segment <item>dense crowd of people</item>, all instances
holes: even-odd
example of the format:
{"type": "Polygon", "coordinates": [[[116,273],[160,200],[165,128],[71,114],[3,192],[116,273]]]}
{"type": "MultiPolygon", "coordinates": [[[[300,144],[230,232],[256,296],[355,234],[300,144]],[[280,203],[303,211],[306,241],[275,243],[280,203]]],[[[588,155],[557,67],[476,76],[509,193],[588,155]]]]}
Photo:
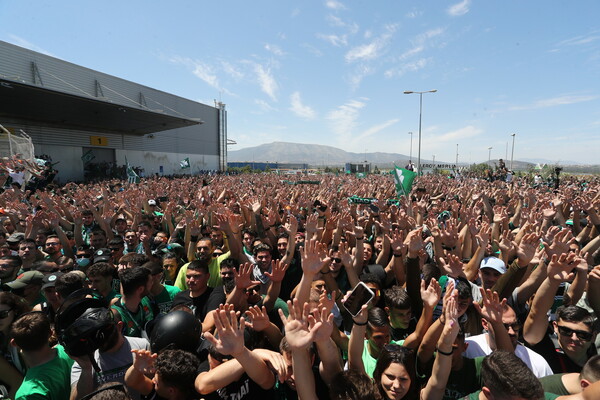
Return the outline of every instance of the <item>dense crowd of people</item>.
{"type": "Polygon", "coordinates": [[[391,176],[370,175],[362,179],[349,175],[287,178],[266,174],[144,178],[138,185],[115,179],[91,184],[48,185],[34,190],[7,184],[0,195],[0,390],[3,398],[22,399],[395,399],[600,399],[600,364],[597,316],[600,310],[600,179],[593,177],[562,177],[558,189],[520,177],[493,181],[460,175],[456,179],[435,175],[416,178],[410,195],[398,197],[391,176]],[[356,307],[358,287],[367,298],[356,307]]]}

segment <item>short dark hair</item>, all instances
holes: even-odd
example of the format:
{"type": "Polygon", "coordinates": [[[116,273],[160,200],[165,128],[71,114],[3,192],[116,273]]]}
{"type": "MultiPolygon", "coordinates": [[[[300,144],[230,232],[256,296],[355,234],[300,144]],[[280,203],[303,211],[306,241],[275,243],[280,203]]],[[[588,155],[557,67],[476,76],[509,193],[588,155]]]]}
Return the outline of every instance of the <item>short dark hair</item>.
{"type": "Polygon", "coordinates": [[[142,267],[146,268],[150,271],[152,275],[155,275],[160,273],[164,271],[164,270],[161,264],[156,262],[150,261],[148,262],[143,264],[142,267]]]}
{"type": "Polygon", "coordinates": [[[411,308],[411,301],[409,296],[405,289],[397,285],[384,291],[384,299],[386,306],[390,308],[403,309],[407,309],[411,308]]]}
{"type": "Polygon", "coordinates": [[[463,298],[464,299],[468,298],[472,299],[473,297],[470,282],[469,284],[468,280],[463,277],[457,277],[456,279],[455,277],[456,285],[455,289],[457,289],[459,298],[463,298]]]}
{"type": "Polygon", "coordinates": [[[556,315],[557,321],[560,320],[573,323],[578,323],[583,322],[587,326],[593,331],[596,331],[595,327],[594,318],[587,310],[581,307],[572,305],[573,306],[562,306],[558,307],[556,311],[556,315]]]}
{"type": "Polygon", "coordinates": [[[270,255],[272,252],[272,248],[270,245],[263,243],[261,243],[254,247],[252,251],[253,251],[253,255],[256,257],[257,256],[259,252],[268,252],[270,255]]]}
{"type": "Polygon", "coordinates": [[[579,379],[585,379],[593,383],[600,380],[600,355],[595,355],[588,359],[588,360],[583,367],[580,374],[579,379]]]}
{"type": "Polygon", "coordinates": [[[380,394],[373,383],[373,380],[363,372],[355,369],[350,369],[345,371],[341,371],[334,376],[331,383],[330,382],[329,391],[330,399],[335,400],[379,400],[382,398],[380,394]]]}
{"type": "Polygon", "coordinates": [[[526,364],[512,352],[496,350],[484,358],[481,367],[481,377],[482,387],[486,387],[496,396],[500,398],[521,397],[527,399],[540,399],[544,397],[544,391],[540,382],[526,364]]]}
{"type": "Polygon", "coordinates": [[[11,335],[12,337],[20,348],[25,351],[35,351],[49,345],[48,341],[51,334],[51,327],[49,318],[44,312],[31,312],[23,315],[14,322],[11,327],[11,335]]]}
{"type": "Polygon", "coordinates": [[[146,255],[142,254],[134,253],[127,253],[120,258],[118,263],[121,264],[131,264],[132,267],[135,267],[140,266],[144,264],[149,261],[149,259],[146,255]]]}
{"type": "Polygon", "coordinates": [[[114,277],[115,268],[109,264],[105,262],[98,262],[89,267],[86,273],[88,277],[95,277],[99,276],[104,277],[110,277],[108,276],[114,277]]]}
{"type": "Polygon", "coordinates": [[[209,269],[208,262],[199,260],[195,260],[191,262],[188,265],[187,269],[189,270],[202,271],[206,273],[209,273],[209,269]]]}
{"type": "Polygon", "coordinates": [[[195,393],[194,383],[199,365],[199,361],[197,357],[191,353],[181,350],[174,350],[168,349],[159,354],[155,364],[156,372],[161,378],[165,385],[177,388],[183,394],[187,395],[195,393]]]}
{"type": "Polygon", "coordinates": [[[378,307],[373,307],[368,310],[368,321],[367,330],[371,330],[373,326],[374,327],[383,327],[390,326],[389,318],[386,312],[382,308],[378,307]]]}
{"type": "Polygon", "coordinates": [[[239,267],[239,261],[236,260],[236,259],[229,257],[221,262],[220,264],[220,268],[226,267],[227,268],[231,268],[237,270],[239,267]]]}
{"type": "Polygon", "coordinates": [[[80,273],[76,272],[70,272],[60,276],[56,281],[55,286],[55,290],[61,297],[66,298],[71,294],[76,291],[84,288],[84,280],[80,273]]]}
{"type": "Polygon", "coordinates": [[[366,274],[362,274],[360,280],[365,283],[372,283],[376,284],[380,288],[382,288],[382,282],[381,280],[376,274],[372,273],[364,273],[366,274]]]}
{"type": "Polygon", "coordinates": [[[119,271],[119,278],[122,288],[124,295],[130,295],[134,293],[138,288],[147,284],[150,275],[150,271],[146,268],[140,266],[119,271]]]}

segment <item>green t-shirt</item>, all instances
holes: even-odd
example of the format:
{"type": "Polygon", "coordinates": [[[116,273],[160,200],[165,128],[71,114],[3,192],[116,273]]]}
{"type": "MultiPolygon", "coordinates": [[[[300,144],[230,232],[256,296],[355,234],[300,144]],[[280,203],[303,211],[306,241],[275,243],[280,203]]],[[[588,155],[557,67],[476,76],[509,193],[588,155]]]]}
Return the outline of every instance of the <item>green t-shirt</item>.
{"type": "MultiPolygon", "coordinates": [[[[364,341],[364,345],[362,357],[363,362],[366,374],[373,379],[373,373],[375,369],[377,363],[377,359],[371,356],[368,349],[368,341],[366,338],[364,341]]],[[[396,344],[402,346],[404,342],[404,340],[395,341],[393,340],[389,343],[396,344]]]]}
{"type": "Polygon", "coordinates": [[[165,314],[169,312],[172,307],[173,299],[177,293],[182,292],[179,288],[169,285],[163,285],[164,289],[160,294],[153,298],[149,298],[150,303],[154,306],[154,310],[158,309],[160,314],[165,314]]]}
{"type": "Polygon", "coordinates": [[[147,322],[153,320],[154,316],[152,311],[150,302],[147,297],[143,297],[138,307],[138,311],[134,313],[130,312],[122,303],[122,299],[120,299],[110,308],[112,308],[118,311],[124,326],[124,336],[137,337],[142,338],[145,331],[145,326],[147,322]]]}
{"type": "MultiPolygon", "coordinates": [[[[220,265],[222,261],[230,257],[231,252],[227,252],[215,258],[214,256],[209,263],[209,269],[210,277],[208,283],[208,287],[214,288],[222,284],[220,272],[220,265]]],[[[185,263],[180,269],[174,284],[174,286],[178,287],[182,292],[188,289],[186,281],[186,277],[187,269],[189,263],[185,263]]]]}
{"type": "Polygon", "coordinates": [[[570,395],[569,391],[566,388],[562,381],[562,377],[567,374],[562,373],[560,374],[555,374],[546,376],[539,379],[545,392],[553,393],[559,395],[570,395]]]}
{"type": "Polygon", "coordinates": [[[58,400],[69,399],[71,388],[70,379],[71,369],[74,362],[66,353],[61,345],[55,346],[56,356],[51,360],[43,364],[29,369],[26,374],[22,384],[16,392],[15,400],[32,400],[30,399],[58,400]]]}

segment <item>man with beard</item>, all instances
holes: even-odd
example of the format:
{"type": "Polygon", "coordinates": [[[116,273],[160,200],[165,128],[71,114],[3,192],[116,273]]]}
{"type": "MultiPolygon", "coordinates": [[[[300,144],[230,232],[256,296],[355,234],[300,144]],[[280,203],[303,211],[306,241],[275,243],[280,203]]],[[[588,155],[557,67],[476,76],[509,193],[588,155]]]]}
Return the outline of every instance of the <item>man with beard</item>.
{"type": "MultiPolygon", "coordinates": [[[[123,321],[115,322],[110,311],[104,308],[86,309],[86,311],[73,323],[81,323],[85,326],[93,326],[95,330],[102,330],[102,341],[98,349],[94,353],[94,360],[99,370],[95,370],[90,358],[86,355],[78,357],[70,355],[72,359],[76,361],[71,370],[71,399],[79,399],[95,390],[102,384],[108,382],[117,382],[124,383],[125,372],[133,363],[133,357],[132,350],[150,350],[150,345],[146,339],[123,336],[123,321]]],[[[140,394],[133,390],[129,390],[132,399],[140,399],[140,394]]],[[[87,332],[88,334],[96,336],[95,332],[87,332]]],[[[70,347],[66,346],[68,353],[70,347]]]]}
{"type": "Polygon", "coordinates": [[[121,289],[122,297],[111,306],[115,319],[124,323],[126,336],[139,337],[143,337],[145,324],[154,318],[150,303],[146,297],[152,283],[150,270],[142,266],[119,271],[119,277],[121,284],[121,289]]]}
{"type": "Polygon", "coordinates": [[[160,314],[167,314],[170,310],[172,306],[174,297],[182,290],[174,286],[164,284],[162,283],[165,272],[161,264],[154,262],[147,262],[142,267],[147,268],[151,272],[150,279],[151,283],[148,295],[152,309],[153,314],[157,316],[160,314]]]}
{"type": "Polygon", "coordinates": [[[173,306],[182,305],[186,305],[192,310],[194,314],[203,324],[203,332],[212,327],[213,323],[211,311],[217,309],[220,304],[225,303],[226,299],[224,291],[222,287],[212,288],[208,286],[210,276],[208,264],[204,261],[196,260],[188,264],[185,277],[186,281],[186,285],[189,289],[177,294],[173,300],[173,306]]]}

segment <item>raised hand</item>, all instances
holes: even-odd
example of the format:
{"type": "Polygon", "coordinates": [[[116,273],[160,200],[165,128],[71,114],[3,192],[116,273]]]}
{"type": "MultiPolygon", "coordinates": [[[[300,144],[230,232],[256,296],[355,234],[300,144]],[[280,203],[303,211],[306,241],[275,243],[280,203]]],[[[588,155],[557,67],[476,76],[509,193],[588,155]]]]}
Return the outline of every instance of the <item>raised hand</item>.
{"type": "Polygon", "coordinates": [[[282,322],[284,326],[286,339],[292,350],[300,350],[308,348],[313,342],[321,323],[322,322],[315,322],[309,327],[309,318],[313,319],[315,318],[309,315],[309,307],[308,303],[301,304],[296,298],[294,301],[288,301],[289,314],[286,318],[281,309],[278,310],[282,322]]]}
{"type": "Polygon", "coordinates": [[[265,272],[265,275],[269,277],[272,282],[280,282],[284,279],[286,271],[289,265],[288,264],[284,264],[279,260],[272,260],[271,264],[272,266],[272,272],[265,272]]]}
{"type": "Polygon", "coordinates": [[[572,272],[579,262],[576,255],[573,253],[566,254],[564,253],[559,256],[558,257],[555,253],[552,257],[547,269],[548,279],[557,283],[569,281],[574,278],[574,273],[572,272]]]}
{"type": "Polygon", "coordinates": [[[441,297],[442,290],[439,284],[436,279],[432,278],[427,288],[425,280],[421,280],[421,285],[420,290],[421,298],[423,302],[423,305],[428,307],[432,309],[436,307],[441,297]]]}
{"type": "Polygon", "coordinates": [[[309,319],[309,325],[311,328],[317,327],[315,333],[313,341],[320,342],[328,340],[331,336],[333,329],[333,314],[329,312],[324,308],[319,308],[314,310],[312,314],[312,318],[309,319]]]}
{"type": "Polygon", "coordinates": [[[463,269],[464,265],[459,257],[451,253],[446,253],[447,262],[443,257],[439,257],[438,264],[443,273],[453,277],[463,276],[463,269]]]}
{"type": "Polygon", "coordinates": [[[235,284],[238,289],[246,289],[246,288],[261,284],[262,283],[258,281],[252,280],[253,269],[253,265],[248,262],[247,263],[241,264],[237,271],[235,269],[234,272],[235,284]]]}
{"type": "Polygon", "coordinates": [[[516,251],[518,259],[518,263],[520,267],[526,267],[531,261],[534,257],[537,249],[539,246],[539,237],[534,233],[523,236],[523,237],[516,251]]]}
{"type": "Polygon", "coordinates": [[[139,372],[145,375],[154,375],[155,369],[154,364],[156,359],[158,355],[148,350],[139,349],[135,349],[130,351],[135,355],[134,358],[133,367],[139,372]]]}
{"type": "Polygon", "coordinates": [[[310,275],[312,276],[318,273],[323,267],[324,261],[320,256],[321,250],[318,241],[315,239],[311,239],[307,244],[306,242],[302,252],[302,260],[301,264],[304,274],[310,275]]]}
{"type": "Polygon", "coordinates": [[[421,227],[408,233],[408,234],[404,242],[407,246],[408,250],[408,257],[413,258],[417,258],[420,250],[424,248],[424,243],[422,237],[422,232],[423,228],[421,227]]]}
{"type": "Polygon", "coordinates": [[[262,309],[257,306],[253,306],[247,310],[246,314],[250,316],[250,321],[245,324],[249,326],[254,330],[258,332],[262,331],[269,327],[271,324],[265,307],[263,305],[262,309]]]}
{"type": "Polygon", "coordinates": [[[474,306],[481,316],[481,317],[485,319],[491,323],[502,323],[502,316],[504,308],[505,308],[507,299],[500,300],[497,292],[493,292],[489,289],[485,290],[481,287],[480,290],[482,297],[482,307],[478,302],[473,302],[474,306]]]}
{"type": "Polygon", "coordinates": [[[244,349],[244,334],[245,322],[244,317],[240,318],[239,324],[238,322],[235,311],[217,310],[213,311],[216,330],[217,338],[209,332],[204,333],[204,337],[212,343],[217,351],[224,355],[230,355],[234,357],[240,354],[244,349]]]}
{"type": "Polygon", "coordinates": [[[324,307],[328,314],[329,313],[330,313],[333,308],[334,304],[335,306],[335,301],[337,292],[336,290],[332,291],[330,297],[326,291],[324,291],[320,294],[319,299],[318,309],[323,309],[324,307]]]}

